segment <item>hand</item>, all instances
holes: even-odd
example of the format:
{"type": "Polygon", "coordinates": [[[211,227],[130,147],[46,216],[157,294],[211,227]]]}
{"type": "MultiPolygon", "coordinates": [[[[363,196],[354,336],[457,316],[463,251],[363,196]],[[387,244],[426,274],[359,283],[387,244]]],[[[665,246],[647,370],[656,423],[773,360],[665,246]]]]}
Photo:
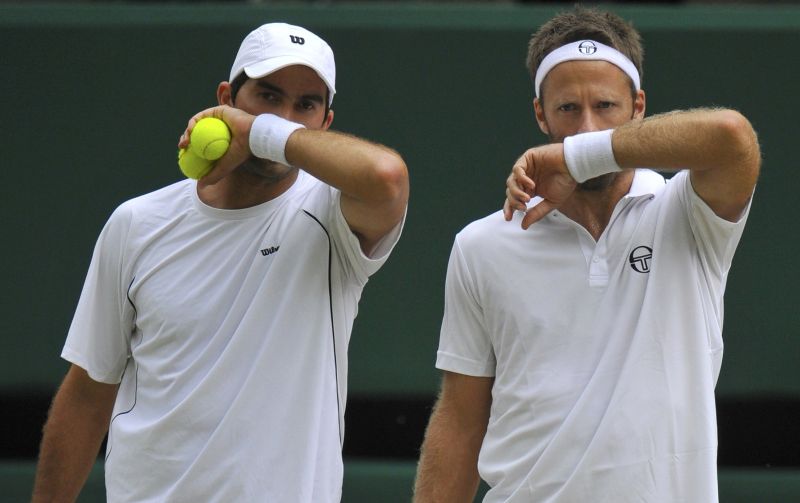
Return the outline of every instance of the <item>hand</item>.
{"type": "Polygon", "coordinates": [[[202,118],[213,117],[223,120],[231,131],[231,142],[229,148],[225,154],[215,162],[214,167],[208,174],[198,181],[200,186],[213,185],[223,179],[244,162],[252,155],[249,144],[250,129],[256,117],[238,109],[225,105],[206,109],[193,116],[189,121],[186,129],[179,139],[178,148],[184,148],[188,147],[192,130],[197,122],[202,118]]]}
{"type": "Polygon", "coordinates": [[[565,202],[573,192],[577,184],[567,169],[563,151],[563,144],[557,143],[537,147],[527,150],[515,163],[507,180],[506,199],[504,205],[504,216],[506,221],[510,221],[515,210],[527,212],[522,221],[522,228],[525,229],[565,202]],[[535,195],[544,199],[530,209],[526,209],[528,203],[535,195]]]}

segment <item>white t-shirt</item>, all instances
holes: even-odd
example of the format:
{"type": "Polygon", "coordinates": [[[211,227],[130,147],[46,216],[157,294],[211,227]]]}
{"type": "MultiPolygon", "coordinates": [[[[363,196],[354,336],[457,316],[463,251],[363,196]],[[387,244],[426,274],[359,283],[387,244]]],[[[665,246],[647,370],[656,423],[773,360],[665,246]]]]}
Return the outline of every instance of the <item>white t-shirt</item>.
{"type": "Polygon", "coordinates": [[[501,211],[468,225],[456,238],[448,269],[445,310],[436,367],[472,376],[494,376],[490,419],[479,457],[479,472],[491,487],[485,502],[708,503],[717,501],[716,468],[717,445],[714,391],[722,356],[723,291],[734,251],[743,230],[746,214],[735,224],[720,218],[694,193],[686,171],[665,182],[655,171],[637,170],[630,193],[619,202],[604,233],[597,242],[585,229],[555,210],[525,231],[520,228],[521,212],[505,223],[501,211]]]}
{"type": "Polygon", "coordinates": [[[301,171],[292,188],[274,200],[243,210],[220,210],[204,205],[197,196],[195,181],[185,180],[120,205],[100,235],[62,357],[86,369],[91,377],[104,383],[121,383],[111,422],[105,466],[108,501],[233,502],[338,502],[341,498],[343,421],[346,398],[347,347],[361,292],[370,275],[380,268],[398,239],[402,224],[386,237],[368,259],[341,214],[339,192],[301,171]]]}

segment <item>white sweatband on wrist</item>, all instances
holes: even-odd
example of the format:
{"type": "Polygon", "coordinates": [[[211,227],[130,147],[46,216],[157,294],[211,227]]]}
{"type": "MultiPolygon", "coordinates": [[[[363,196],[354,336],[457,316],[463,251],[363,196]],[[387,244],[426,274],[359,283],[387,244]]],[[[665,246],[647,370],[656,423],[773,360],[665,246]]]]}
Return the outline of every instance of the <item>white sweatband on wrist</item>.
{"type": "Polygon", "coordinates": [[[573,178],[579,183],[608,173],[622,171],[615,159],[612,146],[612,139],[613,129],[606,130],[579,134],[564,138],[563,144],[565,161],[568,169],[573,178]]]}
{"type": "Polygon", "coordinates": [[[289,164],[285,156],[285,149],[289,136],[296,130],[305,126],[287,120],[272,114],[262,114],[257,116],[252,125],[249,138],[250,151],[257,157],[271,160],[288,166],[289,164]]]}

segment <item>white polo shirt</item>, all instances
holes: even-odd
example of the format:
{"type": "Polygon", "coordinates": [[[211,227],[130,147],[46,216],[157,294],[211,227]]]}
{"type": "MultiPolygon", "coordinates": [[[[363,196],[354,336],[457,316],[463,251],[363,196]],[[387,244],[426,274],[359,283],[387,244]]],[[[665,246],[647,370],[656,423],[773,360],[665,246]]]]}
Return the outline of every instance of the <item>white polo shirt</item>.
{"type": "Polygon", "coordinates": [[[649,170],[637,170],[630,192],[618,204],[605,231],[597,242],[585,229],[555,210],[525,231],[520,228],[521,213],[506,223],[501,211],[470,224],[456,237],[447,274],[445,310],[436,367],[466,375],[495,377],[491,415],[479,459],[480,476],[491,486],[485,502],[614,502],[717,502],[716,467],[717,444],[714,391],[722,356],[723,293],[730,264],[745,223],[746,214],[735,224],[718,217],[692,190],[687,172],[680,172],[668,181],[649,170]]]}
{"type": "Polygon", "coordinates": [[[347,347],[363,286],[385,261],[400,234],[401,224],[366,258],[342,215],[339,192],[301,171],[295,184],[278,198],[242,211],[210,208],[198,200],[195,181],[185,180],[122,204],[109,220],[98,241],[81,298],[61,356],[87,370],[91,378],[108,383],[121,383],[111,421],[105,471],[109,502],[338,502],[341,495],[342,473],[341,447],[347,385],[347,347]]]}

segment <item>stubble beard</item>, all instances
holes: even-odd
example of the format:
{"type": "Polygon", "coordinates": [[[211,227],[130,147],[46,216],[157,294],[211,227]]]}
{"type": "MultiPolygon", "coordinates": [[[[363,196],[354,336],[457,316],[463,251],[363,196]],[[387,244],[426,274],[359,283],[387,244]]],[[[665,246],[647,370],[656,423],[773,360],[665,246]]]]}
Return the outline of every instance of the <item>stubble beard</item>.
{"type": "Polygon", "coordinates": [[[576,190],[587,192],[601,192],[611,187],[614,183],[617,177],[617,173],[609,173],[587,180],[577,185],[576,190]]]}
{"type": "Polygon", "coordinates": [[[295,168],[288,166],[269,160],[252,157],[239,166],[241,170],[250,175],[259,179],[267,184],[272,184],[277,183],[289,176],[293,172],[295,168]]]}

